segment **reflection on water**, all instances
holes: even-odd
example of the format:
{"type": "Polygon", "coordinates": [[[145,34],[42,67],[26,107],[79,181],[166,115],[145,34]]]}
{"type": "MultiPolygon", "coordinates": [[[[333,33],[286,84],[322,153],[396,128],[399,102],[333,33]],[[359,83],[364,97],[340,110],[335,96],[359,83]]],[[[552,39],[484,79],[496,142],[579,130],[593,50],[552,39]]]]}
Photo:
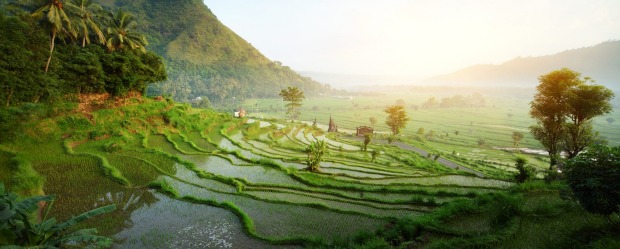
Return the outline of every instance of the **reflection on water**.
{"type": "Polygon", "coordinates": [[[241,224],[234,214],[226,210],[205,205],[189,203],[171,199],[164,195],[152,191],[152,194],[159,200],[151,205],[142,207],[134,211],[129,218],[132,226],[113,236],[116,242],[113,248],[236,248],[299,248],[294,246],[274,246],[248,236],[243,232],[241,224]]]}

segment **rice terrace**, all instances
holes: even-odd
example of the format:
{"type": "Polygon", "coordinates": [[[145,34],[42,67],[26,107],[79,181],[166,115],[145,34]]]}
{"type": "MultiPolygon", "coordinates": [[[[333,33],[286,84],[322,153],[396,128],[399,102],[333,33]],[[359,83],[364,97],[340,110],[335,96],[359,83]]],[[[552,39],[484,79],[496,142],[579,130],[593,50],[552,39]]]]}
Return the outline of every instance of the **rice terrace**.
{"type": "Polygon", "coordinates": [[[567,4],[530,4],[546,14],[527,9],[534,23],[523,19],[521,4],[435,1],[436,5],[410,1],[388,1],[378,4],[367,1],[328,1],[286,1],[104,0],[0,1],[0,248],[196,248],[275,249],[546,248],[620,248],[620,101],[618,97],[620,41],[615,40],[545,56],[518,57],[500,64],[480,64],[454,71],[466,63],[506,59],[482,57],[508,51],[507,57],[527,53],[500,39],[514,33],[524,40],[509,41],[538,53],[553,53],[540,44],[566,49],[587,43],[576,36],[604,40],[617,31],[618,3],[604,0],[599,5],[567,4]],[[260,53],[249,41],[286,60],[313,70],[299,72],[260,53]],[[584,16],[568,15],[580,25],[559,25],[545,19],[580,11],[584,16]],[[564,44],[557,40],[527,40],[538,32],[576,42],[564,44]],[[585,32],[599,25],[605,37],[585,32]],[[232,24],[224,27],[214,12],[232,24]],[[611,18],[593,18],[604,12],[611,18]],[[597,19],[596,25],[579,20],[597,19]]]}

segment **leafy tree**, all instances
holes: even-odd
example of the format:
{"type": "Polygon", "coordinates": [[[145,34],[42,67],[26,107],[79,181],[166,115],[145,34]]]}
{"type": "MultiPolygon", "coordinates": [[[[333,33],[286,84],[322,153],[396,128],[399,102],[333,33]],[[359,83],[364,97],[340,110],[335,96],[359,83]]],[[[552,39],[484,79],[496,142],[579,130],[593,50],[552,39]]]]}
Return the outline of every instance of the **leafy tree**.
{"type": "Polygon", "coordinates": [[[377,122],[377,119],[374,117],[370,117],[369,120],[370,124],[374,127],[374,126],[377,122]]]}
{"type": "Polygon", "coordinates": [[[524,138],[524,134],[521,132],[514,131],[512,134],[512,138],[514,143],[513,144],[514,147],[518,147],[519,146],[519,142],[524,138]]]}
{"type": "Polygon", "coordinates": [[[386,123],[390,128],[392,132],[392,134],[396,135],[399,134],[401,129],[404,128],[409,120],[409,118],[403,106],[395,105],[387,107],[384,111],[388,114],[387,120],[386,118],[386,123]]]}
{"type": "Polygon", "coordinates": [[[417,132],[416,134],[420,135],[424,135],[425,131],[425,129],[421,127],[420,127],[417,132]]]}
{"type": "Polygon", "coordinates": [[[371,162],[373,162],[377,159],[376,158],[381,152],[377,150],[373,150],[372,152],[371,150],[371,162]]]}
{"type": "Polygon", "coordinates": [[[480,137],[477,141],[478,146],[480,146],[480,147],[486,144],[486,139],[482,137],[480,137]]]}
{"type": "Polygon", "coordinates": [[[522,183],[531,178],[534,176],[535,172],[534,168],[531,166],[527,166],[527,161],[526,159],[521,157],[517,157],[515,160],[515,166],[518,171],[515,175],[515,179],[518,183],[522,183]]]}
{"type": "Polygon", "coordinates": [[[568,109],[566,115],[568,121],[565,125],[566,129],[566,133],[564,139],[564,149],[568,154],[568,158],[573,158],[586,147],[595,141],[597,133],[592,132],[592,119],[598,116],[610,113],[612,109],[610,102],[614,95],[612,91],[601,85],[585,85],[588,81],[592,82],[587,76],[583,84],[576,87],[568,92],[569,96],[568,109]]]}
{"type": "Polygon", "coordinates": [[[149,52],[146,53],[130,50],[111,53],[103,53],[100,57],[101,62],[105,75],[105,90],[113,95],[123,95],[131,91],[143,92],[147,86],[151,83],[165,80],[167,76],[161,57],[149,52]]]}
{"type": "Polygon", "coordinates": [[[319,171],[320,163],[322,161],[322,157],[327,153],[327,144],[325,141],[321,140],[317,140],[315,141],[314,141],[306,148],[307,158],[306,162],[308,167],[307,169],[311,171],[315,172],[319,171]]]}
{"type": "Polygon", "coordinates": [[[394,134],[391,134],[387,136],[387,140],[389,144],[390,144],[395,141],[396,141],[396,136],[395,138],[394,134]]]}
{"type": "Polygon", "coordinates": [[[5,16],[0,10],[0,102],[2,106],[8,107],[12,105],[17,105],[23,102],[31,102],[41,95],[43,85],[52,84],[53,76],[47,74],[43,74],[33,68],[44,68],[47,51],[46,46],[49,42],[44,30],[31,19],[29,15],[11,16],[5,16]]]}
{"type": "Polygon", "coordinates": [[[620,146],[616,147],[611,147],[600,145],[593,145],[583,152],[566,162],[564,171],[566,178],[568,184],[581,205],[590,212],[607,215],[620,212],[620,146]]]}
{"type": "Polygon", "coordinates": [[[435,132],[432,130],[431,130],[426,134],[426,138],[430,140],[433,140],[435,136],[435,132]]]}
{"type": "Polygon", "coordinates": [[[586,84],[593,81],[587,77],[582,79],[580,73],[564,68],[539,77],[540,83],[537,87],[537,93],[531,103],[530,114],[538,123],[530,128],[532,135],[543,144],[550,156],[550,168],[557,164],[561,150],[566,150],[569,158],[573,157],[594,141],[596,133],[592,132],[591,119],[597,116],[611,112],[609,101],[615,95],[610,90],[602,86],[586,84]]]}
{"type": "Polygon", "coordinates": [[[455,136],[458,136],[460,132],[457,130],[454,131],[455,136]]]}
{"type": "Polygon", "coordinates": [[[49,55],[44,71],[48,72],[55,46],[55,40],[59,34],[72,37],[76,37],[76,33],[72,25],[72,23],[64,7],[69,5],[64,5],[63,1],[59,0],[21,0],[16,3],[19,6],[30,12],[32,16],[42,21],[46,29],[50,35],[49,51],[49,55]]]}
{"type": "Polygon", "coordinates": [[[85,246],[109,247],[112,243],[112,239],[96,235],[97,229],[83,229],[75,231],[73,228],[76,224],[100,214],[111,212],[115,209],[114,205],[103,206],[74,217],[59,224],[55,218],[47,219],[55,197],[52,195],[21,198],[14,193],[7,192],[2,182],[0,182],[0,246],[15,246],[31,248],[55,248],[80,245],[85,246]],[[34,222],[33,214],[38,210],[40,202],[48,202],[47,208],[44,212],[41,223],[34,222]]]}
{"type": "Polygon", "coordinates": [[[90,31],[92,31],[102,45],[106,42],[105,36],[99,27],[99,25],[95,19],[95,16],[97,13],[102,11],[102,8],[92,0],[71,0],[69,3],[75,7],[75,12],[74,10],[73,15],[77,17],[73,22],[75,24],[79,36],[82,36],[82,47],[85,47],[86,44],[90,44],[90,31]]]}
{"type": "Polygon", "coordinates": [[[364,136],[364,142],[363,142],[364,144],[363,151],[367,151],[367,147],[370,142],[371,142],[372,136],[373,135],[367,134],[365,135],[364,136]]]}
{"type": "Polygon", "coordinates": [[[278,94],[284,99],[282,100],[290,102],[286,104],[287,109],[287,114],[291,114],[294,121],[300,114],[299,108],[302,106],[302,102],[304,98],[304,96],[303,92],[296,87],[289,87],[286,89],[282,89],[280,93],[278,94]]]}
{"type": "Polygon", "coordinates": [[[115,13],[107,13],[107,27],[106,32],[107,36],[106,45],[109,51],[113,51],[127,48],[132,49],[137,49],[143,52],[146,52],[145,46],[149,44],[143,34],[141,34],[135,31],[137,24],[131,14],[120,9],[115,13]]]}

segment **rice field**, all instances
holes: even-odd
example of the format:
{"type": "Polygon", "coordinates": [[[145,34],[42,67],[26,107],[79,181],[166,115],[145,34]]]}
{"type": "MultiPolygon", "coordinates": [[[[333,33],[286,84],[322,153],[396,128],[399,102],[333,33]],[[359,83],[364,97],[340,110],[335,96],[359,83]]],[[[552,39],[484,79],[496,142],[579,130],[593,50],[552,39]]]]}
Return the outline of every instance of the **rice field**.
{"type": "MultiPolygon", "coordinates": [[[[504,192],[515,184],[497,176],[496,172],[508,170],[499,166],[491,169],[477,168],[486,173],[482,178],[457,169],[450,168],[412,151],[407,151],[391,145],[372,143],[368,150],[381,151],[375,159],[368,152],[360,151],[359,142],[344,134],[329,133],[307,124],[273,120],[235,119],[216,113],[177,105],[168,107],[167,112],[186,113],[177,117],[154,113],[136,124],[147,127],[136,133],[130,123],[121,128],[115,126],[113,110],[96,115],[96,125],[75,128],[74,134],[67,133],[60,142],[35,143],[32,148],[0,147],[0,162],[9,164],[16,155],[13,150],[29,151],[23,155],[36,171],[45,177],[44,192],[58,195],[58,207],[52,213],[61,219],[105,204],[117,204],[117,211],[83,225],[98,228],[103,234],[115,238],[115,248],[298,248],[318,241],[331,242],[387,226],[396,219],[422,217],[443,206],[458,200],[471,199],[483,194],[504,192]],[[325,140],[330,145],[318,172],[307,171],[305,147],[315,140],[325,140]]],[[[3,166],[1,180],[8,181],[3,173],[12,169],[3,166]]],[[[462,167],[474,167],[469,162],[462,167]]],[[[120,110],[131,115],[131,110],[120,110]]],[[[433,144],[419,145],[432,148],[433,144]]]]}
{"type": "MultiPolygon", "coordinates": [[[[410,120],[398,138],[405,142],[424,149],[494,177],[507,177],[516,171],[514,161],[517,156],[526,158],[531,165],[541,172],[548,168],[549,160],[545,154],[539,155],[519,152],[511,149],[516,147],[512,138],[512,132],[522,132],[525,136],[519,143],[518,148],[537,150],[543,149],[540,143],[529,134],[529,127],[536,123],[529,115],[530,103],[534,93],[534,89],[514,89],[504,92],[497,89],[445,89],[396,87],[392,89],[381,89],[382,94],[367,94],[353,95],[349,98],[321,97],[307,98],[303,103],[299,120],[303,123],[310,124],[316,119],[319,127],[326,129],[331,116],[341,132],[340,138],[347,138],[349,134],[354,134],[356,127],[364,125],[373,127],[379,136],[389,133],[389,129],[385,124],[386,115],[383,111],[387,106],[395,104],[397,100],[403,100],[410,120]],[[459,94],[465,96],[477,92],[482,93],[487,104],[483,107],[424,108],[423,103],[433,96],[439,101],[443,98],[459,94]],[[481,146],[476,142],[482,137],[486,143],[481,146]],[[369,122],[371,118],[378,120],[374,125],[369,122]],[[429,137],[431,130],[434,135],[429,137]]],[[[595,118],[593,123],[595,131],[612,146],[620,145],[620,122],[608,123],[607,118],[620,119],[620,113],[616,108],[611,114],[595,118]]],[[[283,108],[273,108],[280,107],[280,99],[255,99],[257,112],[248,115],[269,118],[288,119],[283,108]]],[[[356,150],[361,145],[347,143],[345,150],[356,150]]],[[[292,140],[306,141],[305,137],[293,132],[292,140]]]]}

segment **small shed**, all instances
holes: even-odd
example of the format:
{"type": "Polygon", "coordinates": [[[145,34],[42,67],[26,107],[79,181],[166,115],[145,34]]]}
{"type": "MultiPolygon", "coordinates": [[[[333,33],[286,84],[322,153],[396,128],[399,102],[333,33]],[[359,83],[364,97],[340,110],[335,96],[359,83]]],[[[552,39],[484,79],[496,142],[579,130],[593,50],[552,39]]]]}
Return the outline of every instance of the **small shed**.
{"type": "Polygon", "coordinates": [[[366,135],[372,135],[374,133],[374,129],[370,127],[366,126],[360,126],[356,129],[357,131],[355,136],[362,137],[366,135]]]}
{"type": "Polygon", "coordinates": [[[246,115],[246,111],[243,109],[236,109],[238,110],[234,110],[233,115],[233,117],[238,118],[242,118],[246,115]]]}

